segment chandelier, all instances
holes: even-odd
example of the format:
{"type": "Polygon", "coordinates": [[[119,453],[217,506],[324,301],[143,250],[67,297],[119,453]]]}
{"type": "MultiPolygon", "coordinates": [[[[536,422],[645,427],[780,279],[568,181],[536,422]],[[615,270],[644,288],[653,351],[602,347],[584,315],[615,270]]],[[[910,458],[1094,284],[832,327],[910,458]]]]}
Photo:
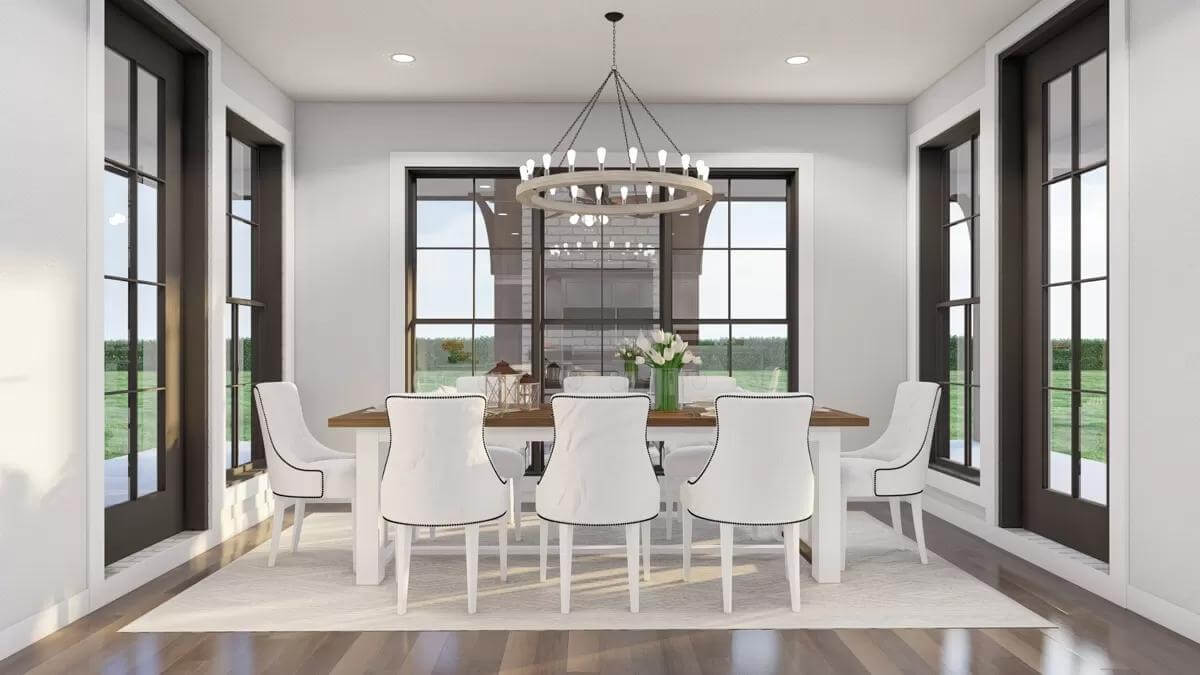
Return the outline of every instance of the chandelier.
{"type": "Polygon", "coordinates": [[[580,222],[589,227],[596,222],[607,222],[610,217],[647,217],[699,208],[711,201],[714,190],[708,180],[709,168],[701,159],[692,164],[690,155],[680,149],[618,69],[616,58],[616,25],[624,16],[619,12],[607,12],[604,17],[612,23],[612,65],[607,75],[550,151],[543,155],[540,173],[532,157],[519,167],[521,182],[516,189],[515,197],[521,204],[556,214],[569,214],[571,224],[580,222]],[[577,153],[573,146],[605,90],[611,83],[615,92],[616,106],[627,151],[620,161],[621,167],[606,167],[607,151],[605,147],[597,147],[594,154],[599,169],[576,170],[577,153]],[[657,166],[653,168],[629,99],[630,95],[675,153],[676,169],[670,169],[668,150],[661,149],[656,152],[657,166]],[[631,129],[636,143],[629,142],[631,129]],[[643,167],[638,168],[639,153],[643,167]]]}

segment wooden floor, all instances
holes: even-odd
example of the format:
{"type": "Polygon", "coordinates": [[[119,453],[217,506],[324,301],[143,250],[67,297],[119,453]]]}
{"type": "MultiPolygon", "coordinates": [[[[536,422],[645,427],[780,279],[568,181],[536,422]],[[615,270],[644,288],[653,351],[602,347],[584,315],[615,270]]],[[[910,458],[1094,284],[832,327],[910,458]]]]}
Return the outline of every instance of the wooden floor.
{"type": "MultiPolygon", "coordinates": [[[[1045,672],[1200,673],[1200,646],[1053,576],[927,514],[926,529],[930,549],[1056,624],[1058,629],[902,630],[478,632],[393,632],[158,634],[129,634],[116,632],[125,624],[261,543],[270,535],[265,522],[1,662],[0,673],[233,673],[486,672],[531,673],[745,673],[778,672],[846,673],[1011,673],[1045,672]]],[[[886,508],[871,513],[886,519],[886,508]]]]}

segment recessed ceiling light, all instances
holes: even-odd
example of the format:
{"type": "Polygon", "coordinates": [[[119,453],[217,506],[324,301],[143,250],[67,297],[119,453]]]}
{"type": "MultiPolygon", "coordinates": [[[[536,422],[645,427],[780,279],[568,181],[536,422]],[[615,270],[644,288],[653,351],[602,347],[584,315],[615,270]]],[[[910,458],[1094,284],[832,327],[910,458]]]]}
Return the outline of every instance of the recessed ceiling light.
{"type": "MultiPolygon", "coordinates": [[[[511,232],[510,234],[513,236],[520,236],[520,233],[518,232],[511,232]]],[[[500,215],[504,215],[506,214],[502,214],[500,215]]]]}
{"type": "Polygon", "coordinates": [[[492,185],[488,184],[480,184],[478,189],[490,189],[492,185]]]}
{"type": "Polygon", "coordinates": [[[398,63],[411,63],[415,61],[415,57],[411,55],[403,53],[393,53],[390,58],[394,61],[398,63]]]}
{"type": "Polygon", "coordinates": [[[790,65],[801,65],[805,64],[809,62],[809,57],[804,55],[795,55],[787,58],[786,63],[790,65]]]}

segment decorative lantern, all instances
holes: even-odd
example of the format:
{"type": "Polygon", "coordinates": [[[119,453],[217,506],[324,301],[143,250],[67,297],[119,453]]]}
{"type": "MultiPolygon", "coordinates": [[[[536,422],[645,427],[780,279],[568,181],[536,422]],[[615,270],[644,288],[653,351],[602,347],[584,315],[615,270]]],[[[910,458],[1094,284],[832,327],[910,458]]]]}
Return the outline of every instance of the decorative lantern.
{"type": "Polygon", "coordinates": [[[526,410],[535,410],[540,407],[539,384],[536,378],[528,373],[522,376],[519,381],[517,387],[517,407],[526,410]]]}
{"type": "Polygon", "coordinates": [[[506,362],[501,360],[485,375],[484,388],[487,408],[500,411],[506,410],[516,407],[518,391],[519,373],[506,362]]]}
{"type": "Polygon", "coordinates": [[[561,387],[560,377],[561,375],[561,367],[555,362],[551,362],[546,368],[546,384],[548,388],[556,388],[561,387]]]}

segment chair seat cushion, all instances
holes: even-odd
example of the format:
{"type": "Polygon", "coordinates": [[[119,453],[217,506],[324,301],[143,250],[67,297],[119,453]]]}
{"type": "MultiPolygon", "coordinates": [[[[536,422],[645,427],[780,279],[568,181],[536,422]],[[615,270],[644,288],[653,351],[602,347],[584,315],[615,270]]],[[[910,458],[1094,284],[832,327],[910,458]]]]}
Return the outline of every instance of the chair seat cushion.
{"type": "Polygon", "coordinates": [[[523,453],[517,450],[505,447],[488,445],[487,451],[498,474],[506,480],[524,475],[526,468],[525,458],[523,453]]]}
{"type": "Polygon", "coordinates": [[[687,446],[668,451],[663,461],[664,474],[669,477],[683,479],[695,478],[702,472],[713,452],[713,448],[708,446],[687,446]]]}
{"type": "Polygon", "coordinates": [[[886,461],[863,457],[842,457],[841,462],[842,488],[844,496],[851,499],[858,497],[872,497],[876,496],[875,483],[875,471],[888,465],[886,461]]]}
{"type": "Polygon", "coordinates": [[[324,489],[323,498],[330,499],[349,499],[353,497],[355,490],[355,459],[325,459],[307,463],[304,468],[319,469],[323,474],[323,481],[324,489]]]}

